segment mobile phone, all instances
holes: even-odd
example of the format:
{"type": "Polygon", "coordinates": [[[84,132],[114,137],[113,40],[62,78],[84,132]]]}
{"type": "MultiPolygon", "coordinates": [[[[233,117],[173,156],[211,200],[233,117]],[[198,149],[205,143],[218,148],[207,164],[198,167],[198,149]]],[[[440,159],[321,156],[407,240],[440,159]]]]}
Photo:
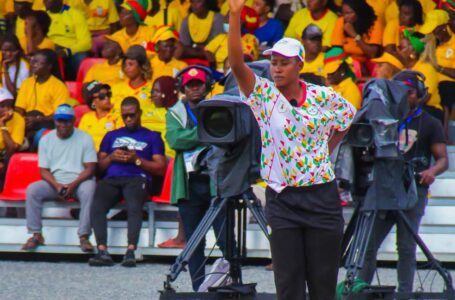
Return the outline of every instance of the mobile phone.
{"type": "Polygon", "coordinates": [[[58,194],[60,195],[58,196],[64,196],[66,193],[68,189],[69,188],[65,188],[65,187],[61,189],[58,194]]]}

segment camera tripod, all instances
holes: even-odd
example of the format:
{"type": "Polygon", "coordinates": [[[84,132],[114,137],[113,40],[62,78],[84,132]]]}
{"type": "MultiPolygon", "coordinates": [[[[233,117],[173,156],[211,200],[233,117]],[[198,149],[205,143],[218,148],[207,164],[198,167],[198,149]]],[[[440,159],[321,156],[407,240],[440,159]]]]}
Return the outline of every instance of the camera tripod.
{"type": "Polygon", "coordinates": [[[269,237],[264,213],[261,205],[259,201],[252,192],[248,192],[236,197],[225,198],[215,197],[212,201],[208,210],[195,231],[187,243],[187,245],[176,259],[175,263],[170,267],[170,271],[167,275],[164,285],[164,291],[161,291],[160,299],[220,299],[228,298],[243,299],[275,299],[269,294],[256,295],[255,283],[247,284],[242,283],[241,262],[246,256],[247,251],[246,246],[246,241],[247,209],[250,210],[264,234],[269,237]],[[213,290],[210,288],[208,293],[176,293],[171,284],[185,268],[198,245],[205,236],[216,218],[222,211],[226,206],[226,244],[225,255],[230,264],[230,269],[229,274],[232,281],[230,285],[219,287],[213,290]],[[235,227],[237,227],[237,234],[235,234],[235,227]],[[236,235],[238,241],[236,244],[236,235]]]}
{"type": "Polygon", "coordinates": [[[366,253],[369,241],[372,237],[372,233],[376,219],[378,215],[378,210],[368,210],[362,211],[360,203],[356,208],[345,233],[342,246],[343,259],[346,270],[345,291],[342,298],[351,300],[359,299],[455,299],[455,292],[453,288],[451,274],[441,266],[440,262],[436,259],[420,237],[414,230],[403,210],[392,210],[396,212],[396,217],[402,221],[407,231],[411,234],[417,245],[422,251],[429,263],[431,268],[437,271],[442,278],[445,284],[445,290],[442,292],[430,292],[426,293],[422,292],[409,293],[401,292],[395,292],[395,287],[371,287],[364,289],[360,294],[355,294],[350,292],[359,271],[364,266],[366,253]]]}

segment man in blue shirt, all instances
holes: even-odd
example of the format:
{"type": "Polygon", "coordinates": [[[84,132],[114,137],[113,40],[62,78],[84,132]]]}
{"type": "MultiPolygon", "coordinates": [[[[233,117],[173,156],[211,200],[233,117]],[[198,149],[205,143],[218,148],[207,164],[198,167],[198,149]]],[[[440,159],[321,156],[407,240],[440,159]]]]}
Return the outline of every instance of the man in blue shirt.
{"type": "Polygon", "coordinates": [[[164,176],[166,169],[166,160],[164,154],[164,146],[160,133],[149,130],[141,126],[140,117],[142,112],[138,100],[133,97],[127,97],[121,103],[121,116],[126,126],[107,133],[101,142],[99,154],[99,168],[104,174],[103,179],[98,183],[94,197],[91,214],[92,225],[95,233],[98,251],[97,255],[89,260],[89,266],[110,266],[114,264],[107,250],[107,223],[106,214],[115,204],[124,198],[127,212],[128,240],[128,247],[121,266],[134,267],[136,264],[134,252],[138,243],[140,230],[142,222],[142,211],[144,202],[148,196],[152,175],[164,176]]]}

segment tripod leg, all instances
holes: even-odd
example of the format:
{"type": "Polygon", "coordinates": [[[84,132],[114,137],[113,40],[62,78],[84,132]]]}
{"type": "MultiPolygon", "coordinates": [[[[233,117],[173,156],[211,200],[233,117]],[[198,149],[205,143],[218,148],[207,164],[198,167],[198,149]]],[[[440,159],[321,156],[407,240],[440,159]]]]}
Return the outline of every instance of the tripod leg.
{"type": "Polygon", "coordinates": [[[186,247],[182,251],[176,259],[175,263],[170,267],[170,271],[167,275],[167,281],[165,284],[165,288],[169,287],[171,282],[175,281],[175,280],[188,262],[189,258],[190,258],[201,241],[205,236],[212,225],[215,219],[219,214],[226,203],[227,198],[214,198],[212,201],[210,206],[203,218],[196,229],[188,242],[186,247]]]}
{"type": "Polygon", "coordinates": [[[267,238],[270,240],[270,237],[267,228],[267,223],[263,208],[262,207],[258,199],[255,197],[252,199],[246,195],[243,195],[242,198],[245,203],[247,207],[251,212],[257,221],[259,226],[267,238]]]}
{"type": "Polygon", "coordinates": [[[447,290],[454,291],[452,281],[451,274],[445,269],[441,265],[437,259],[436,259],[420,237],[413,229],[406,215],[402,210],[398,210],[398,214],[405,226],[408,231],[413,237],[419,247],[425,255],[427,259],[441,276],[445,283],[447,290]]]}

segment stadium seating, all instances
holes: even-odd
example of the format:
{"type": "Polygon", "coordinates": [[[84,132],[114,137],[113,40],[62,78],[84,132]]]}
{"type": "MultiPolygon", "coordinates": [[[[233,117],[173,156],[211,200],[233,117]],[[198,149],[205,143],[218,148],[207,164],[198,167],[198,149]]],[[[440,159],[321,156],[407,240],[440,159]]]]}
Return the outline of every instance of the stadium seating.
{"type": "Polygon", "coordinates": [[[81,82],[73,81],[65,81],[65,83],[69,91],[70,95],[70,97],[76,100],[81,104],[85,104],[85,102],[82,96],[82,84],[81,82]]]}
{"type": "Polygon", "coordinates": [[[11,157],[6,174],[3,192],[0,193],[0,200],[5,201],[24,201],[26,197],[26,189],[30,183],[40,180],[41,178],[38,165],[38,153],[16,153],[11,157]],[[27,169],[27,173],[23,171],[27,169]]]}
{"type": "Polygon", "coordinates": [[[163,185],[161,194],[158,196],[154,196],[152,197],[152,201],[156,203],[166,204],[170,204],[171,189],[172,177],[173,175],[174,159],[170,159],[168,163],[166,172],[163,185]]]}
{"type": "Polygon", "coordinates": [[[98,63],[102,63],[106,60],[103,58],[96,58],[88,57],[83,60],[80,65],[78,71],[76,78],[76,81],[82,83],[86,73],[93,65],[98,63]]]}

